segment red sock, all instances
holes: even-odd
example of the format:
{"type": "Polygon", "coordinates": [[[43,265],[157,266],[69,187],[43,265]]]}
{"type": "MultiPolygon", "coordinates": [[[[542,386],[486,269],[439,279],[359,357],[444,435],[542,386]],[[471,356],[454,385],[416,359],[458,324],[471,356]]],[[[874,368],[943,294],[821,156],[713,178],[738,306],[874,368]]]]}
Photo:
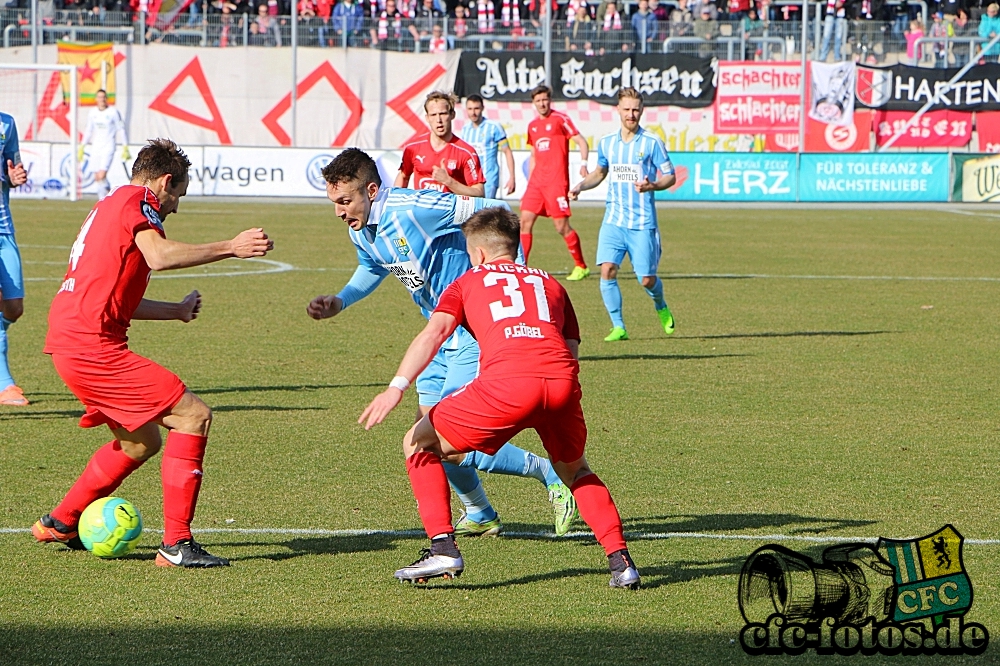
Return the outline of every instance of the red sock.
{"type": "Polygon", "coordinates": [[[571,491],[576,501],[580,515],[593,531],[597,540],[603,547],[607,555],[626,548],[621,519],[608,489],[596,474],[590,474],[576,481],[571,487],[571,491]]]}
{"type": "Polygon", "coordinates": [[[449,485],[440,458],[435,454],[425,451],[419,451],[406,460],[407,471],[423,525],[429,538],[442,534],[449,534],[453,532],[449,485]]]}
{"type": "Polygon", "coordinates": [[[124,453],[118,441],[114,440],[101,447],[92,457],[83,472],[62,501],[49,515],[70,527],[77,525],[80,515],[89,504],[96,500],[111,495],[131,473],[140,467],[144,461],[135,460],[124,453]]]}
{"type": "Polygon", "coordinates": [[[572,230],[564,236],[564,240],[571,255],[576,265],[582,268],[586,268],[587,266],[583,256],[580,240],[576,230],[572,230]]]}
{"type": "Polygon", "coordinates": [[[526,234],[522,233],[520,236],[520,241],[522,248],[524,256],[525,265],[527,265],[532,245],[533,238],[532,234],[526,234]]]}
{"type": "Polygon", "coordinates": [[[203,476],[202,464],[208,437],[181,433],[172,430],[168,435],[164,449],[161,467],[164,517],[164,532],[163,543],[173,545],[179,541],[192,538],[190,527],[192,521],[203,476]]]}

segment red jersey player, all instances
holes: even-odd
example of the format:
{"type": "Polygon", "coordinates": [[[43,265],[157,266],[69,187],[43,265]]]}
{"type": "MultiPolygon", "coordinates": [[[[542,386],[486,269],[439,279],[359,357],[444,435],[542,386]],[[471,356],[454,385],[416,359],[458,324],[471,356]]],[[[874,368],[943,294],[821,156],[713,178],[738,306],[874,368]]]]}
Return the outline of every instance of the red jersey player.
{"type": "Polygon", "coordinates": [[[572,138],[578,146],[582,163],[580,175],[585,178],[588,173],[587,165],[588,151],[587,143],[573,124],[569,117],[551,109],[551,89],[541,84],[531,91],[532,101],[538,115],[528,126],[528,143],[532,147],[528,185],[521,202],[521,240],[526,264],[531,250],[533,225],[539,216],[551,217],[558,233],[562,235],[575,264],[574,270],[567,276],[567,280],[575,281],[585,279],[589,274],[578,234],[570,225],[569,184],[569,143],[572,138]]]}
{"type": "Polygon", "coordinates": [[[452,122],[455,118],[454,99],[450,94],[436,91],[429,94],[424,103],[425,117],[431,131],[421,135],[414,141],[405,145],[399,172],[393,186],[400,188],[409,187],[410,177],[414,178],[414,190],[429,189],[474,197],[483,197],[485,193],[485,179],[477,153],[473,147],[452,133],[452,122]]]}
{"type": "Polygon", "coordinates": [[[162,458],[164,536],[155,561],[159,566],[208,567],[229,565],[226,559],[209,554],[192,539],[190,528],[202,479],[202,465],[212,411],[170,371],[128,349],[126,335],[132,319],[192,321],[200,311],[201,298],[195,290],[177,304],[143,298],[151,271],[197,266],[232,257],[261,257],[274,246],[262,229],[250,229],[227,241],[194,246],[166,239],[161,221],[178,209],[178,201],[187,192],[189,160],[172,141],[157,138],[141,149],[133,166],[130,184],[118,188],[92,208],[73,245],[65,278],[51,305],[45,348],[61,378],[86,407],[81,427],[109,426],[115,438],[97,451],[59,506],[34,524],[32,532],[39,542],[61,542],[72,548],[82,548],[76,529],[81,512],[94,500],[111,495],[125,478],[161,449],[160,425],[169,430],[162,458]]]}
{"type": "Polygon", "coordinates": [[[470,383],[442,400],[405,435],[403,444],[408,474],[431,547],[418,561],[394,573],[399,580],[421,582],[434,577],[457,577],[465,566],[454,540],[449,490],[442,460],[453,462],[455,456],[477,450],[492,455],[512,437],[526,428],[536,429],[558,475],[570,487],[580,513],[608,555],[612,587],[638,588],[640,580],[624,540],[622,522],[607,488],[590,469],[584,456],[587,431],[580,402],[578,351],[580,334],[575,314],[565,289],[545,272],[512,262],[518,248],[520,226],[517,217],[507,209],[489,208],[475,213],[462,226],[473,267],[444,291],[425,329],[413,340],[389,388],[375,398],[359,417],[367,429],[378,423],[399,404],[409,383],[427,366],[443,342],[462,324],[478,339],[481,350],[479,376],[470,383]]]}

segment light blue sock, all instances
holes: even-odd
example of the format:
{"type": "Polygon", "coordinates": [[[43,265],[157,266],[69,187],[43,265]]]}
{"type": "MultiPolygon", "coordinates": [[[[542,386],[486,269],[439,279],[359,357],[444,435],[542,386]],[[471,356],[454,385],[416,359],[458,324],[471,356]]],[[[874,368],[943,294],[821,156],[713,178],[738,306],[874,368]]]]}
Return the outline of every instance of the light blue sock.
{"type": "Polygon", "coordinates": [[[663,284],[659,277],[657,277],[656,282],[652,288],[644,288],[647,294],[653,299],[655,307],[657,311],[661,310],[667,307],[667,304],[664,299],[663,294],[663,284]]]}
{"type": "Polygon", "coordinates": [[[462,467],[473,467],[484,472],[536,478],[540,482],[547,486],[561,481],[548,460],[507,442],[493,457],[481,452],[474,452],[468,453],[462,463],[462,467]]]}
{"type": "Polygon", "coordinates": [[[606,280],[602,278],[600,281],[600,290],[604,304],[609,314],[614,327],[625,328],[622,316],[622,298],[617,279],[606,280]]]}
{"type": "Polygon", "coordinates": [[[466,514],[469,519],[479,523],[487,522],[496,518],[497,514],[486,496],[480,480],[475,469],[464,464],[460,466],[445,462],[444,467],[448,480],[465,507],[466,514]]]}
{"type": "Polygon", "coordinates": [[[7,357],[8,344],[7,341],[7,330],[13,323],[0,314],[0,390],[7,388],[15,383],[10,373],[7,357]]]}

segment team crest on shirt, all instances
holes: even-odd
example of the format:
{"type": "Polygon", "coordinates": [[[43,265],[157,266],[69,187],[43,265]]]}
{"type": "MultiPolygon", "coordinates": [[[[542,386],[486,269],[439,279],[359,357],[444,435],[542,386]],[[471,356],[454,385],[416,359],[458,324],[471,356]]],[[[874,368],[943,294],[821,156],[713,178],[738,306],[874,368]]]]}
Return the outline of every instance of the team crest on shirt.
{"type": "Polygon", "coordinates": [[[546,126],[546,130],[549,131],[552,129],[551,124],[547,124],[546,126]]]}
{"type": "Polygon", "coordinates": [[[158,213],[148,202],[143,202],[141,205],[141,211],[144,216],[151,225],[163,231],[162,222],[158,215],[158,213]]]}
{"type": "Polygon", "coordinates": [[[457,161],[455,160],[448,160],[447,165],[448,170],[453,170],[457,168],[457,161]]]}
{"type": "Polygon", "coordinates": [[[410,248],[406,239],[402,235],[401,237],[392,240],[394,246],[399,254],[404,256],[410,253],[410,248]]]}

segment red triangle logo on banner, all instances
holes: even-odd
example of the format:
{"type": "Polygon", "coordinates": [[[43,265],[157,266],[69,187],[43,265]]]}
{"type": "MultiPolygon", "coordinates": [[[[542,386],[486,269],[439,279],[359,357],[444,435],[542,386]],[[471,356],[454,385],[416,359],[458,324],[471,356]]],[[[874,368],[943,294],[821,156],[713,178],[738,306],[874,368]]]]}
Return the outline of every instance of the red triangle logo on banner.
{"type": "MultiPolygon", "coordinates": [[[[297,85],[297,98],[301,99],[320,81],[325,79],[342,100],[350,113],[348,120],[331,143],[331,147],[343,147],[360,124],[363,111],[362,102],[327,60],[326,60],[297,85]]],[[[290,137],[277,121],[291,108],[291,93],[289,93],[262,118],[263,123],[281,146],[290,146],[292,142],[290,137]]]]}
{"type": "Polygon", "coordinates": [[[149,108],[182,121],[211,131],[217,134],[220,144],[231,145],[232,143],[220,111],[215,100],[197,56],[195,56],[162,91],[150,104],[149,108]],[[171,103],[170,98],[189,77],[196,86],[211,116],[207,119],[184,110],[171,103]]]}

